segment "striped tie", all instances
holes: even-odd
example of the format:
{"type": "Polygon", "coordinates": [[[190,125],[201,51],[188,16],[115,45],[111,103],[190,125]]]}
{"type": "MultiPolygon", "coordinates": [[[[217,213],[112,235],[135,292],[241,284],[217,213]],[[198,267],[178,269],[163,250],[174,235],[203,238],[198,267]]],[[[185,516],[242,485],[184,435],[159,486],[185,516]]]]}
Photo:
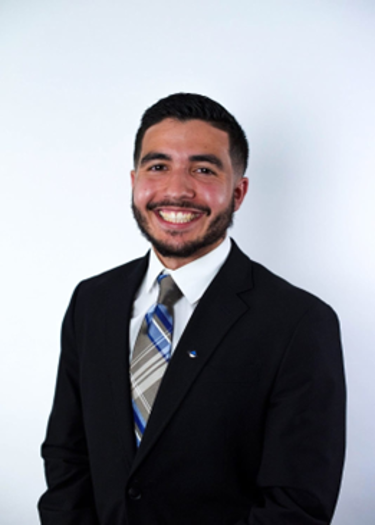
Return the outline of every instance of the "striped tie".
{"type": "Polygon", "coordinates": [[[170,275],[161,274],[158,278],[160,288],[157,303],[150,308],[143,321],[136,341],[130,366],[130,372],[136,439],[139,446],[142,437],[159,387],[164,373],[171,356],[171,345],[173,329],[173,306],[182,294],[170,275]]]}

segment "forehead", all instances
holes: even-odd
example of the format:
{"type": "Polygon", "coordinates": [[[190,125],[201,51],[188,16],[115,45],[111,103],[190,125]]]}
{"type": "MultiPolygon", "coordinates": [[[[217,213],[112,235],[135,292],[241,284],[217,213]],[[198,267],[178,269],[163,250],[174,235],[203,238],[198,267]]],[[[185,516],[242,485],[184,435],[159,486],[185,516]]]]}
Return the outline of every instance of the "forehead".
{"type": "Polygon", "coordinates": [[[175,150],[179,152],[185,151],[189,154],[196,153],[213,153],[229,156],[229,138],[228,133],[213,126],[209,123],[204,121],[195,119],[186,121],[180,121],[176,119],[168,118],[147,129],[143,138],[141,153],[142,156],[149,151],[158,151],[175,150]]]}

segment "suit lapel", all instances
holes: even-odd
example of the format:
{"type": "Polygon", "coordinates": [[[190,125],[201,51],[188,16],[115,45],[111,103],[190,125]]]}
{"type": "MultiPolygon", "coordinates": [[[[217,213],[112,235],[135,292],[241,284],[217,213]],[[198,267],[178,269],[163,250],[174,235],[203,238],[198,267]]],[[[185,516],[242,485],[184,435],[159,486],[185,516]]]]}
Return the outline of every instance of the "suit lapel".
{"type": "Polygon", "coordinates": [[[133,415],[130,391],[129,368],[129,328],[134,297],[146,271],[148,262],[148,255],[133,264],[132,269],[116,282],[114,287],[108,293],[106,305],[106,339],[108,351],[107,360],[113,395],[113,400],[115,409],[117,429],[122,440],[126,461],[130,469],[136,450],[133,422],[133,415]]]}
{"type": "Polygon", "coordinates": [[[232,250],[226,262],[201,299],[187,326],[164,376],[143,437],[132,467],[132,473],[148,454],[164,430],[213,353],[226,334],[237,321],[249,308],[239,296],[240,292],[252,287],[251,272],[251,264],[248,258],[233,244],[232,250]],[[197,358],[191,358],[189,354],[193,349],[196,353],[197,358]]]}

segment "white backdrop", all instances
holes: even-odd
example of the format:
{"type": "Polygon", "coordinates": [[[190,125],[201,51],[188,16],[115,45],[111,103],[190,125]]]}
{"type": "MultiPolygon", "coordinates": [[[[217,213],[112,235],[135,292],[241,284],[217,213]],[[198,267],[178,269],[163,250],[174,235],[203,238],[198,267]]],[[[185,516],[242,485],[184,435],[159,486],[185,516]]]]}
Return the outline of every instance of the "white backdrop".
{"type": "Polygon", "coordinates": [[[37,525],[36,502],[45,486],[39,452],[52,399],[59,348],[60,323],[74,285],[80,280],[143,254],[148,246],[138,232],[129,210],[133,139],[142,111],[158,99],[176,91],[190,91],[205,94],[224,104],[244,126],[251,144],[250,192],[236,220],[232,235],[248,254],[292,282],[320,296],[336,309],[341,319],[349,390],[347,461],[341,496],[334,521],[335,525],[373,525],[375,517],[375,424],[374,420],[375,388],[375,300],[374,193],[375,143],[375,3],[371,0],[318,1],[191,0],[187,3],[169,0],[90,0],[0,0],[0,52],[1,288],[0,439],[1,443],[0,520],[3,525],[37,525]]]}

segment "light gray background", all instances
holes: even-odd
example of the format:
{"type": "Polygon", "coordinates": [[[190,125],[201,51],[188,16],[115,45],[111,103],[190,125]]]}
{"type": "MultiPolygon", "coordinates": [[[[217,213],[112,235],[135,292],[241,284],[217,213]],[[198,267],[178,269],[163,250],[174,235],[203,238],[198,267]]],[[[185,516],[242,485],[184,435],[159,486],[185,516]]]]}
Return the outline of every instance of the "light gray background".
{"type": "Polygon", "coordinates": [[[0,452],[1,456],[0,517],[2,525],[37,525],[35,503],[45,486],[39,452],[52,399],[59,348],[59,327],[73,287],[80,280],[143,254],[148,246],[138,233],[129,209],[133,138],[143,110],[161,97],[178,90],[205,93],[227,106],[244,126],[251,144],[250,191],[231,233],[245,251],[277,273],[323,298],[337,310],[341,319],[349,389],[348,452],[342,491],[334,523],[338,525],[369,525],[375,522],[374,341],[375,284],[374,213],[375,123],[375,5],[373,1],[300,1],[202,0],[180,1],[60,0],[0,0],[0,66],[1,274],[0,452]]]}

